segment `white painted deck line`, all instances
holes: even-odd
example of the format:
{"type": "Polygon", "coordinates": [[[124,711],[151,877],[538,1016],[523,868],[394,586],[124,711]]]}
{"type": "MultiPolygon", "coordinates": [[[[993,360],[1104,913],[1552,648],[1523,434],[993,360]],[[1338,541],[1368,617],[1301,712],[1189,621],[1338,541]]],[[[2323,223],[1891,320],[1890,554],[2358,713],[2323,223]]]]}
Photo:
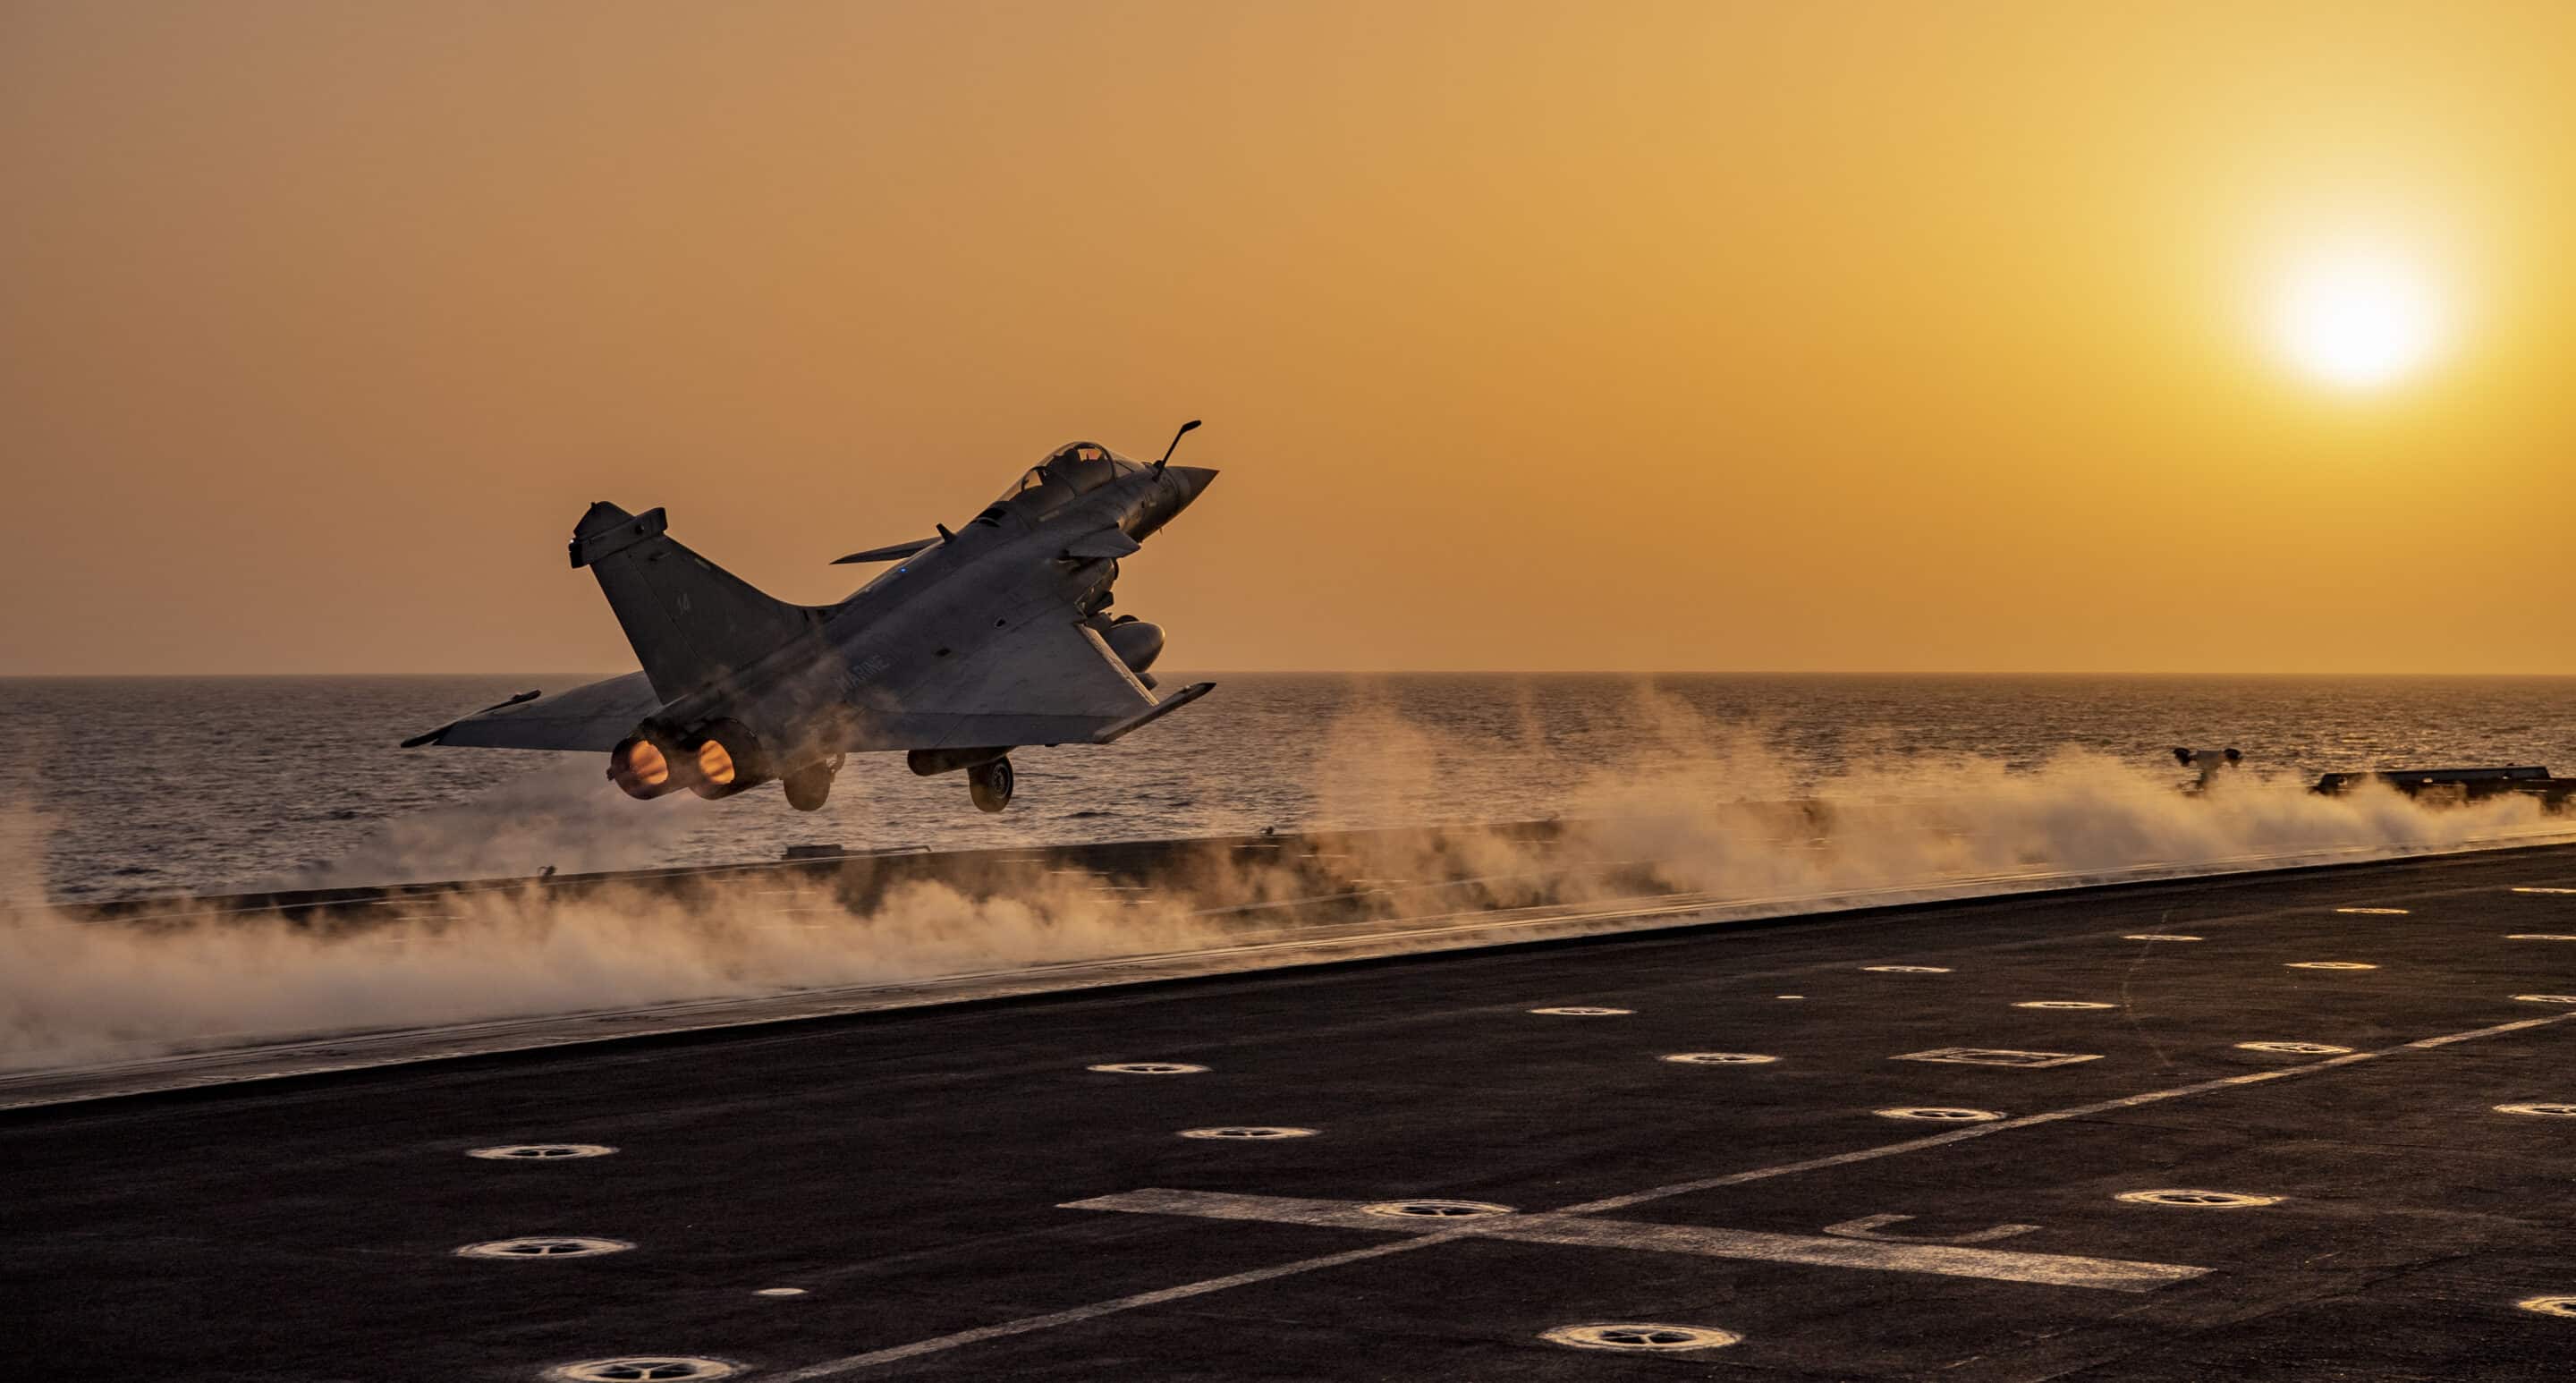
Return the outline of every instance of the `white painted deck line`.
{"type": "MultiPolygon", "coordinates": [[[[2367,1061],[2576,1020],[2576,1012],[2454,1033],[2297,1066],[2209,1081],[1959,1129],[1938,1135],[1663,1186],[1559,1209],[1554,1217],[1588,1215],[1688,1193],[1911,1153],[2024,1128],[2270,1081],[2296,1078],[2367,1061]]],[[[1317,1271],[1474,1237],[1486,1232],[1468,1220],[1389,1244],[1300,1260],[1016,1320],[817,1363],[774,1376],[776,1383],[805,1383],[997,1339],[1049,1329],[1306,1272],[1317,1271]]]]}
{"type": "Polygon", "coordinates": [[[1424,1220],[1411,1223],[1368,1214],[1357,1203],[1154,1188],[1069,1203],[1062,1208],[1312,1225],[1383,1232],[1422,1233],[1457,1229],[1464,1234],[1519,1242],[1674,1253],[1708,1257],[1973,1278],[2142,1293],[2207,1274],[2209,1269],[2193,1266],[1815,1235],[1794,1235],[1686,1225],[1584,1218],[1563,1214],[1504,1214],[1457,1221],[1424,1220]]]}

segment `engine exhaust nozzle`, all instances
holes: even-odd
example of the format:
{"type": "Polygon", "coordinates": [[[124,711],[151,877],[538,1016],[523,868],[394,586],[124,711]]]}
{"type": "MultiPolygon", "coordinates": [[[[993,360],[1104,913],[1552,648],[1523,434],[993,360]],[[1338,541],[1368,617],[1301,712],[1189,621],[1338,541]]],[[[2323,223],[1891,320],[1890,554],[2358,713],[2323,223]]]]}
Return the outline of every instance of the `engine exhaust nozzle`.
{"type": "Polygon", "coordinates": [[[695,784],[694,760],[648,735],[631,735],[611,750],[606,774],[626,795],[639,800],[650,800],[695,784]]]}

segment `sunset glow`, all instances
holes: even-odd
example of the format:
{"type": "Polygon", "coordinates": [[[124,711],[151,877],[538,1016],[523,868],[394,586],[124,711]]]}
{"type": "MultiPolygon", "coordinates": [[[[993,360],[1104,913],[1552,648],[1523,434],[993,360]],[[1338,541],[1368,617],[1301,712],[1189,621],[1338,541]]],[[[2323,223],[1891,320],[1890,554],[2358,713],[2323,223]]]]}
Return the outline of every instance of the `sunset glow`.
{"type": "Polygon", "coordinates": [[[2324,254],[2300,266],[2281,287],[2276,310],[2280,345],[2296,367],[2321,382],[2346,389],[2369,390],[2399,382],[2424,367],[2436,352],[2444,329],[2442,307],[2435,290],[2419,267],[2395,256],[2361,251],[2324,254]]]}
{"type": "Polygon", "coordinates": [[[10,461],[0,585],[48,593],[1,618],[0,672],[620,670],[631,654],[563,559],[567,526],[594,500],[663,507],[691,545],[764,592],[828,604],[856,585],[832,557],[966,523],[1037,457],[1075,437],[1151,457],[1192,417],[1185,457],[1225,471],[1224,501],[1177,521],[1120,587],[1121,608],[1174,630],[1170,659],[1185,670],[2576,671],[2576,601],[2576,565],[2558,560],[2576,504],[2575,5],[1852,0],[1831,6],[1663,0],[943,3],[134,3],[17,5],[0,29],[0,424],[10,461]],[[2449,564],[2352,533],[2475,530],[2493,549],[2449,564]],[[2266,637],[2215,649],[2170,636],[2215,614],[2266,637]],[[2272,526],[2176,522],[2196,504],[2272,526]]]}

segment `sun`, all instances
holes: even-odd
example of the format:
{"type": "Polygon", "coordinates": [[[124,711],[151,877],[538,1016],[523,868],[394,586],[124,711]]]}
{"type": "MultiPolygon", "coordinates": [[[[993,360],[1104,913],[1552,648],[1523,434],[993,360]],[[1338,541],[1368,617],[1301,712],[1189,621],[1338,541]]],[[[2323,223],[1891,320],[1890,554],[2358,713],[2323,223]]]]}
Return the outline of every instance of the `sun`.
{"type": "Polygon", "coordinates": [[[2354,391],[2378,389],[2405,379],[2428,364],[2441,345],[2445,324],[2439,295],[2425,273],[2406,258],[2382,252],[2346,250],[2317,255],[2297,263],[2280,283],[2272,319],[2281,349],[2293,365],[2319,382],[2354,391]]]}

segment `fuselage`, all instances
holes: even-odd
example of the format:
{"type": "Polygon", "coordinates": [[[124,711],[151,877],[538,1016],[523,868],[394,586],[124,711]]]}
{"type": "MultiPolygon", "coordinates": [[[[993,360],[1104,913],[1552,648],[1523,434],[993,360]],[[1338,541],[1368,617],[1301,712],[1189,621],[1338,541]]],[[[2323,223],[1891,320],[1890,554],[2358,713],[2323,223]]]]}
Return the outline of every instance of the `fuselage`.
{"type": "Polygon", "coordinates": [[[809,633],[726,679],[669,703],[659,719],[677,728],[721,716],[742,722],[787,763],[827,757],[851,748],[871,711],[902,706],[913,689],[1027,618],[1106,618],[1121,548],[1130,551],[1191,503],[1217,473],[1209,468],[1147,466],[1092,447],[1098,455],[1068,457],[1070,446],[1027,475],[974,519],[900,559],[841,603],[819,610],[809,633]]]}

